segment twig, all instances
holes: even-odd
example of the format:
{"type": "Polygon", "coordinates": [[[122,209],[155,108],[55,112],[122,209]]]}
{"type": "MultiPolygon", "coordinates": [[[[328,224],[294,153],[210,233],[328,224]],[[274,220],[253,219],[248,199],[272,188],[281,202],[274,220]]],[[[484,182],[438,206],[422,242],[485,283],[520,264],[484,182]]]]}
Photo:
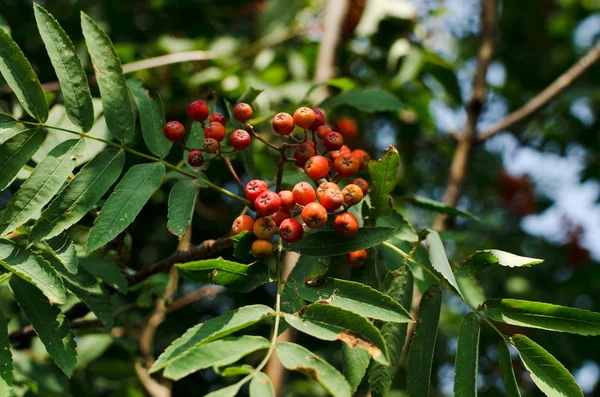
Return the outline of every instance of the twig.
{"type": "Polygon", "coordinates": [[[247,131],[248,131],[257,139],[269,147],[275,150],[279,150],[279,147],[264,139],[257,133],[254,130],[253,126],[248,124],[245,125],[247,131]]]}
{"type": "Polygon", "coordinates": [[[241,189],[244,190],[244,186],[241,181],[238,175],[232,165],[231,160],[227,157],[220,155],[220,156],[225,163],[236,182],[241,189]]]}
{"type": "Polygon", "coordinates": [[[546,88],[520,108],[511,113],[499,122],[487,130],[478,135],[478,142],[481,143],[500,132],[506,130],[527,119],[532,116],[545,106],[572,84],[600,59],[600,40],[582,58],[553,82],[546,88]]]}
{"type": "MultiPolygon", "coordinates": [[[[445,192],[444,203],[449,206],[456,206],[462,194],[467,175],[467,171],[473,147],[477,137],[477,123],[486,100],[487,87],[486,80],[486,73],[493,54],[493,49],[496,32],[497,12],[498,7],[497,0],[481,0],[481,39],[477,59],[477,66],[473,81],[473,90],[472,97],[466,107],[467,119],[464,130],[458,137],[458,144],[451,164],[450,173],[445,192]]],[[[450,227],[452,218],[445,214],[441,214],[435,218],[433,228],[437,230],[445,230],[450,227]]]]}

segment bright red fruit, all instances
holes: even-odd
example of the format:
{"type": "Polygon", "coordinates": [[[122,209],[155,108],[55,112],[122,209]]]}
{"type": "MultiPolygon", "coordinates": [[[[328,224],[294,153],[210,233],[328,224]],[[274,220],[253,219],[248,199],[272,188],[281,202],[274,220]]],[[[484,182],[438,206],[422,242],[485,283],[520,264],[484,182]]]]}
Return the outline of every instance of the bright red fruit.
{"type": "Polygon", "coordinates": [[[343,139],[342,135],[337,132],[332,131],[325,136],[324,140],[324,144],[325,148],[329,151],[335,151],[340,149],[343,145],[343,139]]]}
{"type": "Polygon", "coordinates": [[[365,151],[360,149],[355,149],[357,150],[352,151],[351,155],[355,157],[359,160],[360,167],[360,171],[368,168],[368,163],[369,165],[370,158],[369,154],[365,151]]]}
{"type": "Polygon", "coordinates": [[[280,194],[279,195],[281,200],[281,208],[285,210],[289,210],[293,208],[296,204],[292,192],[288,190],[283,190],[278,193],[280,194]]]}
{"type": "Polygon", "coordinates": [[[360,187],[363,193],[363,196],[366,196],[368,193],[369,184],[368,183],[365,179],[361,178],[356,178],[350,182],[352,183],[350,184],[354,184],[360,187]]]}
{"type": "Polygon", "coordinates": [[[309,128],[313,131],[316,131],[318,127],[319,127],[325,124],[325,115],[321,110],[317,109],[313,109],[313,111],[315,115],[315,120],[311,127],[309,128]]]}
{"type": "Polygon", "coordinates": [[[367,252],[365,249],[353,252],[346,254],[346,260],[350,267],[356,268],[364,266],[365,263],[367,258],[367,252]]]}
{"type": "Polygon", "coordinates": [[[298,145],[294,152],[294,159],[296,160],[295,164],[299,167],[304,167],[307,161],[316,154],[316,151],[314,142],[305,142],[298,145]]]}
{"type": "Polygon", "coordinates": [[[313,110],[307,107],[302,107],[297,109],[294,113],[293,118],[295,124],[302,128],[306,129],[311,127],[316,120],[316,116],[313,110]]]}
{"type": "Polygon", "coordinates": [[[280,208],[275,214],[273,214],[271,218],[275,222],[276,226],[280,226],[283,221],[284,220],[293,217],[292,212],[287,209],[280,208]]]}
{"type": "Polygon", "coordinates": [[[165,137],[171,141],[176,142],[183,138],[185,134],[185,128],[180,122],[176,121],[170,121],[165,124],[163,131],[165,137]]]}
{"type": "Polygon", "coordinates": [[[338,189],[329,188],[324,191],[320,196],[319,201],[323,206],[326,209],[330,211],[334,211],[341,207],[344,202],[344,197],[341,191],[338,189]]]}
{"type": "Polygon", "coordinates": [[[343,236],[351,236],[357,233],[359,228],[358,222],[356,218],[352,213],[348,212],[344,212],[344,213],[337,215],[334,221],[334,228],[337,233],[343,236]]]}
{"type": "Polygon", "coordinates": [[[316,192],[317,197],[321,202],[321,196],[329,189],[333,189],[338,191],[341,192],[341,190],[338,185],[332,182],[324,182],[319,185],[319,186],[316,192]]]}
{"type": "Polygon", "coordinates": [[[293,132],[295,126],[293,117],[289,113],[282,112],[275,115],[272,120],[272,125],[273,129],[277,134],[282,135],[288,135],[293,132]]]}
{"type": "Polygon", "coordinates": [[[235,119],[241,122],[244,122],[252,118],[253,112],[252,108],[249,104],[243,103],[239,103],[234,106],[234,107],[232,112],[235,119]]]}
{"type": "Polygon", "coordinates": [[[188,161],[189,165],[195,167],[201,167],[204,161],[204,158],[201,151],[199,150],[191,150],[188,155],[188,161]]]}
{"type": "Polygon", "coordinates": [[[314,189],[309,183],[305,182],[298,182],[294,187],[292,192],[294,201],[299,205],[304,206],[316,200],[316,194],[314,189]]]}
{"type": "Polygon", "coordinates": [[[337,120],[335,124],[336,130],[340,132],[343,136],[349,140],[353,140],[357,136],[358,130],[358,126],[357,121],[349,117],[342,117],[337,120]]]}
{"type": "Polygon", "coordinates": [[[318,180],[324,178],[328,175],[330,170],[330,166],[328,161],[324,156],[317,155],[310,158],[306,163],[304,167],[306,175],[310,178],[314,180],[318,180]]]}
{"type": "Polygon", "coordinates": [[[222,113],[216,112],[210,116],[209,122],[218,122],[224,125],[225,125],[226,120],[225,117],[222,113]]]}
{"type": "Polygon", "coordinates": [[[316,130],[317,135],[319,139],[324,139],[326,135],[332,131],[331,127],[327,125],[321,125],[323,126],[319,126],[316,130]]]}
{"type": "Polygon", "coordinates": [[[204,132],[205,138],[212,138],[220,142],[224,139],[226,134],[224,126],[219,122],[209,122],[204,128],[204,132]]]}
{"type": "Polygon", "coordinates": [[[189,117],[198,122],[203,122],[208,118],[209,114],[209,109],[206,103],[202,100],[197,100],[188,105],[187,109],[189,117]]]}
{"type": "Polygon", "coordinates": [[[250,145],[251,139],[250,135],[246,130],[239,129],[232,132],[230,136],[230,140],[232,147],[236,150],[240,150],[244,149],[250,145]]]}
{"type": "Polygon", "coordinates": [[[278,194],[272,191],[267,190],[262,193],[255,199],[254,203],[255,209],[258,215],[263,216],[268,216],[273,214],[277,212],[281,206],[281,200],[278,194]]]}
{"type": "Polygon", "coordinates": [[[327,221],[327,210],[320,204],[316,202],[312,202],[305,206],[301,213],[301,217],[308,227],[313,228],[317,228],[323,226],[327,221]]]}
{"type": "Polygon", "coordinates": [[[338,150],[329,152],[329,156],[330,155],[332,160],[334,161],[339,157],[343,155],[350,155],[351,153],[350,149],[345,145],[344,145],[338,150]]]}
{"type": "Polygon", "coordinates": [[[299,222],[292,218],[284,219],[279,227],[279,234],[281,238],[285,241],[290,243],[299,241],[303,237],[304,231],[302,226],[299,222]]]}
{"type": "Polygon", "coordinates": [[[262,180],[252,180],[248,182],[245,188],[245,193],[246,197],[249,201],[254,202],[257,197],[268,189],[268,186],[266,182],[262,180]]]}
{"type": "Polygon", "coordinates": [[[347,154],[337,157],[334,162],[334,167],[337,173],[343,177],[347,177],[351,176],[355,174],[359,171],[360,164],[357,158],[347,154]]]}

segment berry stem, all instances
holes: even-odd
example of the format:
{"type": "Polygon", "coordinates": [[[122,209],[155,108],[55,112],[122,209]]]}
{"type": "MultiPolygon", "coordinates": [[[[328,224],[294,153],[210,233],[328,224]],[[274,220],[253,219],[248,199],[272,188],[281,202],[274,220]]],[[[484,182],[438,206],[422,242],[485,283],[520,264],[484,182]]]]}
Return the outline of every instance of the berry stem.
{"type": "Polygon", "coordinates": [[[219,156],[225,163],[235,180],[240,187],[242,191],[244,190],[244,186],[232,165],[231,160],[227,157],[221,155],[223,154],[219,154],[219,156]]]}
{"type": "Polygon", "coordinates": [[[193,179],[200,179],[209,187],[225,195],[246,205],[250,205],[249,201],[223,188],[212,183],[206,179],[201,177],[200,176],[186,171],[174,165],[163,160],[163,159],[145,154],[130,148],[124,145],[90,135],[84,132],[80,132],[40,123],[21,121],[24,124],[57,130],[77,135],[81,137],[102,142],[109,146],[119,149],[121,149],[138,157],[154,162],[161,162],[168,168],[183,175],[187,176],[193,179]]]}
{"type": "MultiPolygon", "coordinates": [[[[192,148],[187,146],[183,143],[180,141],[176,142],[178,143],[180,147],[184,150],[191,151],[194,149],[192,148]]],[[[203,149],[199,149],[197,150],[203,151],[203,149]]]]}
{"type": "Polygon", "coordinates": [[[283,143],[278,149],[280,155],[279,157],[276,178],[276,193],[280,192],[281,188],[283,169],[286,161],[288,161],[285,152],[288,147],[294,147],[298,144],[291,144],[283,143]]]}
{"type": "Polygon", "coordinates": [[[259,134],[255,132],[252,125],[248,124],[245,125],[245,126],[247,130],[248,131],[257,139],[266,145],[270,147],[275,150],[279,150],[281,149],[277,146],[267,141],[261,137],[260,136],[259,134]]]}

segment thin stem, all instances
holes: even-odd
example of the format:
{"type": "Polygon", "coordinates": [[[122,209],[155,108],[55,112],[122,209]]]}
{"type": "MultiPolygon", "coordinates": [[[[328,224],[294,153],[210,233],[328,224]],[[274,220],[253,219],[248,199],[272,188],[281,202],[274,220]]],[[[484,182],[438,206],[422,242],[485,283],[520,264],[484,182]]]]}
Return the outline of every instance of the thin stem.
{"type": "Polygon", "coordinates": [[[242,191],[244,190],[244,186],[232,165],[231,160],[227,157],[225,157],[220,154],[219,157],[222,158],[228,168],[230,172],[241,189],[242,191]]]}
{"type": "Polygon", "coordinates": [[[160,158],[148,155],[123,145],[87,134],[83,132],[79,132],[58,127],[30,122],[22,121],[23,124],[31,125],[58,130],[61,131],[77,135],[81,137],[102,142],[109,146],[120,149],[139,157],[154,162],[162,162],[167,168],[194,179],[200,179],[209,187],[225,195],[246,205],[250,205],[249,201],[219,186],[214,184],[198,175],[186,171],[179,168],[179,167],[167,162],[160,158]]]}
{"type": "Polygon", "coordinates": [[[269,147],[275,150],[279,150],[280,148],[277,146],[260,137],[260,135],[254,131],[253,126],[246,124],[245,126],[248,131],[257,139],[269,147]]]}

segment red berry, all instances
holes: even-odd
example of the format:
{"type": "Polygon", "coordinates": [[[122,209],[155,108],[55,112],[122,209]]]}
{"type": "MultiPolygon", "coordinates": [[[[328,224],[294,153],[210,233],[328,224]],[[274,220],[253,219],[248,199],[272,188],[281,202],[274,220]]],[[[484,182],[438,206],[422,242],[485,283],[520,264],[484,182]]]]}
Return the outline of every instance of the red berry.
{"type": "Polygon", "coordinates": [[[307,161],[316,154],[316,151],[314,142],[305,142],[298,145],[294,152],[294,159],[296,160],[295,164],[299,167],[304,167],[307,161]]]}
{"type": "Polygon", "coordinates": [[[219,122],[209,122],[204,128],[204,132],[205,138],[212,138],[220,142],[224,139],[226,134],[224,126],[219,122]]]}
{"type": "Polygon", "coordinates": [[[291,218],[293,217],[292,212],[286,209],[280,208],[276,213],[272,215],[272,220],[275,222],[276,226],[280,226],[280,224],[286,219],[291,218]]]}
{"type": "Polygon", "coordinates": [[[293,208],[296,204],[292,192],[288,190],[283,190],[278,193],[280,194],[279,195],[281,200],[281,208],[285,210],[289,210],[293,208]]]}
{"type": "Polygon", "coordinates": [[[239,129],[232,132],[230,136],[230,140],[232,147],[236,150],[242,150],[249,146],[251,141],[250,135],[246,130],[239,129]]]}
{"type": "Polygon", "coordinates": [[[188,161],[189,165],[195,167],[201,167],[204,161],[204,158],[201,151],[199,150],[191,150],[188,155],[188,161]]]}
{"type": "Polygon", "coordinates": [[[358,159],[350,155],[346,154],[339,157],[334,161],[334,167],[337,173],[343,177],[347,177],[351,176],[355,174],[359,171],[360,165],[358,159]]]}
{"type": "Polygon", "coordinates": [[[369,184],[368,183],[365,179],[360,178],[356,178],[350,182],[352,183],[350,184],[354,184],[360,187],[363,193],[363,196],[366,196],[368,193],[369,184]]]}
{"type": "Polygon", "coordinates": [[[296,125],[302,128],[306,129],[311,127],[315,121],[316,116],[313,110],[307,107],[302,107],[297,109],[294,113],[293,119],[296,125]]]}
{"type": "Polygon", "coordinates": [[[208,118],[209,114],[209,109],[206,103],[202,100],[197,100],[188,105],[187,109],[189,117],[198,122],[203,122],[208,118]]]}
{"type": "Polygon", "coordinates": [[[359,160],[360,167],[360,171],[368,168],[368,163],[369,165],[370,158],[369,154],[365,151],[360,149],[355,149],[357,150],[352,151],[351,155],[355,157],[359,160]]]}
{"type": "Polygon", "coordinates": [[[352,140],[357,136],[358,131],[358,127],[357,123],[354,119],[347,117],[341,117],[336,121],[335,126],[336,130],[342,134],[345,139],[352,140]]]}
{"type": "Polygon", "coordinates": [[[320,204],[316,202],[313,202],[306,205],[303,209],[301,213],[301,217],[308,227],[313,228],[318,228],[324,225],[327,221],[327,210],[320,204]]]}
{"type": "Polygon", "coordinates": [[[345,145],[344,145],[339,149],[340,150],[328,152],[332,160],[334,161],[339,157],[343,155],[350,155],[351,153],[350,149],[345,145]]]}
{"type": "Polygon", "coordinates": [[[319,139],[324,139],[326,135],[332,131],[331,127],[327,125],[322,125],[317,128],[316,132],[319,139]]]}
{"type": "Polygon", "coordinates": [[[354,184],[349,184],[342,189],[342,194],[344,199],[344,203],[348,206],[352,206],[358,204],[363,198],[363,193],[362,189],[358,186],[354,184]]]}
{"type": "Polygon", "coordinates": [[[224,115],[223,114],[218,112],[214,112],[210,117],[209,121],[212,122],[218,122],[222,124],[223,125],[225,125],[226,120],[224,115]]]}
{"type": "Polygon", "coordinates": [[[292,218],[284,219],[279,227],[279,236],[285,241],[290,243],[299,241],[303,237],[304,231],[302,226],[299,222],[292,218]]]}
{"type": "Polygon", "coordinates": [[[346,254],[346,260],[350,267],[355,268],[361,267],[365,264],[367,257],[367,252],[365,249],[353,252],[346,254]]]}
{"type": "Polygon", "coordinates": [[[304,167],[306,175],[310,178],[314,180],[318,180],[326,177],[329,173],[330,168],[329,163],[325,157],[317,155],[310,158],[306,163],[304,167]]]}
{"type": "Polygon", "coordinates": [[[252,118],[253,112],[252,108],[249,104],[243,103],[239,103],[234,106],[234,107],[232,112],[235,119],[241,122],[244,122],[252,118]]]}
{"type": "Polygon", "coordinates": [[[185,128],[180,122],[176,121],[168,121],[165,125],[163,130],[165,137],[171,141],[176,142],[183,138],[185,134],[185,128]]]}
{"type": "Polygon", "coordinates": [[[344,212],[344,213],[337,215],[334,221],[334,228],[337,233],[343,236],[351,236],[357,233],[359,228],[358,222],[356,218],[352,213],[348,212],[344,212]]]}
{"type": "Polygon", "coordinates": [[[337,132],[332,131],[325,136],[324,140],[324,144],[325,148],[329,151],[335,151],[340,149],[343,145],[343,139],[342,135],[337,132]]]}
{"type": "Polygon", "coordinates": [[[219,148],[219,143],[216,139],[212,138],[206,138],[203,143],[203,147],[205,152],[213,154],[217,152],[219,148]]]}
{"type": "Polygon", "coordinates": [[[257,259],[262,259],[267,258],[271,256],[273,252],[273,246],[271,242],[266,240],[257,240],[253,242],[251,247],[251,251],[257,259]]]}
{"type": "Polygon", "coordinates": [[[281,205],[281,200],[278,194],[272,191],[267,190],[262,193],[255,199],[254,203],[255,209],[258,215],[263,216],[268,216],[273,214],[278,211],[281,205]]]}
{"type": "Polygon", "coordinates": [[[323,206],[325,208],[330,211],[334,211],[341,207],[344,202],[344,197],[341,191],[338,189],[329,188],[324,191],[319,197],[319,201],[323,206]]]}
{"type": "Polygon", "coordinates": [[[316,131],[318,127],[319,127],[325,124],[325,115],[321,110],[317,109],[313,109],[313,111],[315,115],[315,120],[313,124],[312,124],[310,128],[312,131],[316,131]]]}
{"type": "Polygon", "coordinates": [[[298,182],[294,187],[292,191],[294,201],[299,205],[304,206],[316,200],[316,194],[314,189],[309,183],[305,182],[298,182]]]}
{"type": "Polygon", "coordinates": [[[253,232],[255,236],[259,239],[264,240],[269,240],[276,234],[277,228],[275,221],[273,219],[265,217],[261,217],[254,222],[253,228],[253,232]]]}
{"type": "Polygon", "coordinates": [[[338,185],[332,182],[322,182],[324,183],[320,184],[316,192],[317,197],[321,202],[321,197],[328,189],[332,189],[340,192],[341,194],[341,190],[338,185]]]}
{"type": "Polygon", "coordinates": [[[272,120],[272,125],[273,129],[277,134],[282,135],[288,135],[293,132],[294,128],[294,121],[293,117],[289,114],[284,112],[281,112],[274,116],[272,120]]]}
{"type": "Polygon", "coordinates": [[[247,215],[239,215],[234,221],[232,225],[232,232],[237,235],[238,234],[247,231],[251,232],[253,230],[254,222],[253,218],[247,215]]]}
{"type": "Polygon", "coordinates": [[[268,186],[266,182],[262,180],[252,180],[248,182],[245,188],[245,193],[246,197],[249,201],[254,202],[257,197],[268,189],[268,186]]]}

